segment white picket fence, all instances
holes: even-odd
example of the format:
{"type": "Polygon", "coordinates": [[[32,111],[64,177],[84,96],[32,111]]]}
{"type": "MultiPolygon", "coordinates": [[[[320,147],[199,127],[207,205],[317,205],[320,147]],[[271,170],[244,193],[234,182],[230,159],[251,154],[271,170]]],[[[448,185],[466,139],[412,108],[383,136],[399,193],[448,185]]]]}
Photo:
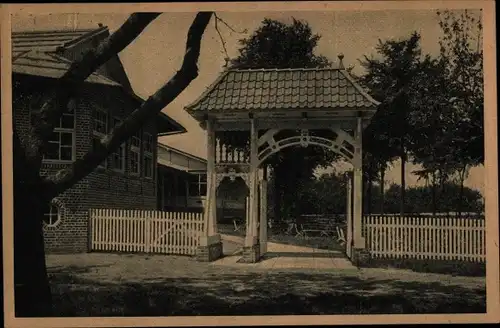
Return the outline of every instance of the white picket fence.
{"type": "Polygon", "coordinates": [[[177,212],[166,212],[158,211],[136,210],[90,209],[90,247],[92,251],[137,252],[168,254],[194,255],[204,228],[203,215],[199,213],[177,212]]]}
{"type": "Polygon", "coordinates": [[[485,220],[476,218],[438,217],[404,216],[367,215],[363,217],[364,231],[367,246],[372,257],[377,258],[401,258],[447,260],[458,260],[476,262],[484,262],[486,257],[485,250],[485,220]]]}

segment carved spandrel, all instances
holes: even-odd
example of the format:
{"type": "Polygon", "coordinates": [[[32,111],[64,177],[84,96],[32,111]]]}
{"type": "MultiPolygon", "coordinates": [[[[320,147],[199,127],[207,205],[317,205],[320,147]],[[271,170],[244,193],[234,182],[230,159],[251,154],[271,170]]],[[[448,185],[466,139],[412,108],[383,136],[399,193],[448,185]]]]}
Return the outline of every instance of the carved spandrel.
{"type": "Polygon", "coordinates": [[[225,178],[229,178],[230,181],[234,181],[238,178],[242,178],[248,188],[250,186],[250,182],[249,178],[250,166],[247,164],[222,164],[220,163],[215,165],[215,176],[216,186],[218,187],[225,178]]]}
{"type": "Polygon", "coordinates": [[[228,174],[230,170],[234,170],[237,173],[247,173],[251,170],[249,164],[243,163],[236,164],[234,163],[217,163],[215,167],[215,171],[219,174],[228,174]]]}
{"type": "Polygon", "coordinates": [[[218,188],[223,180],[224,180],[225,176],[221,174],[217,174],[216,172],[215,177],[215,182],[216,188],[218,188]]]}
{"type": "Polygon", "coordinates": [[[250,188],[250,174],[248,173],[236,173],[230,172],[232,173],[226,173],[216,174],[215,180],[216,186],[216,188],[218,188],[224,179],[228,178],[231,182],[234,182],[237,178],[241,178],[245,183],[248,188],[250,188]]]}

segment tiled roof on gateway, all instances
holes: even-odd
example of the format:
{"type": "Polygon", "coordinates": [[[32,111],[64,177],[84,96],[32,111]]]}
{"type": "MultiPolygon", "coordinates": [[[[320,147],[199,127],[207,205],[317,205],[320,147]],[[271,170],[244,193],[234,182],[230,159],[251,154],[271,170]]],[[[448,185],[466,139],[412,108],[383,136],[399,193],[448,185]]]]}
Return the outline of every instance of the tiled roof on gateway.
{"type": "Polygon", "coordinates": [[[374,109],[379,103],[365,92],[344,69],[336,68],[319,69],[233,69],[225,71],[194,103],[186,107],[189,112],[210,111],[244,111],[304,109],[343,109],[347,110],[366,109],[374,109]]]}

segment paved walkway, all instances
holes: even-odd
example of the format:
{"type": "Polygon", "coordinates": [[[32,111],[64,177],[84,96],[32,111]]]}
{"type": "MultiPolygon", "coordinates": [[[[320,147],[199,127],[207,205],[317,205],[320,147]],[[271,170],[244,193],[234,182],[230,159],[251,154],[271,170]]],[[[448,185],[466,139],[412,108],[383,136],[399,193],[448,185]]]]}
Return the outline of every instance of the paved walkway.
{"type": "Polygon", "coordinates": [[[221,235],[224,247],[224,251],[225,257],[211,263],[215,265],[235,266],[242,267],[247,266],[266,269],[311,269],[315,270],[324,269],[344,269],[358,270],[345,256],[342,252],[338,251],[318,249],[316,248],[299,246],[268,242],[267,251],[264,257],[260,262],[251,264],[240,263],[236,262],[241,258],[241,248],[244,243],[244,238],[235,236],[221,235]]]}

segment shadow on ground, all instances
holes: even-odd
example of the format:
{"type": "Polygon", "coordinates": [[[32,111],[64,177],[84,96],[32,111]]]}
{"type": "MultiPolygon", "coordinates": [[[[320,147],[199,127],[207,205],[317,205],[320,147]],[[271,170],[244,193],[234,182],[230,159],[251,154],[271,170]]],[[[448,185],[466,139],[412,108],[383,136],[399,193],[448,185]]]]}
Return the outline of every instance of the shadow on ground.
{"type": "Polygon", "coordinates": [[[485,313],[485,287],[470,288],[438,282],[410,282],[400,280],[396,277],[388,279],[374,279],[315,272],[311,273],[297,272],[246,272],[241,274],[209,272],[198,278],[164,278],[144,280],[139,283],[121,281],[114,283],[84,278],[71,268],[59,266],[50,269],[56,316],[148,316],[187,315],[272,315],[341,314],[454,313],[485,313]]]}
{"type": "Polygon", "coordinates": [[[262,257],[265,259],[276,258],[280,257],[299,258],[344,258],[346,257],[343,253],[323,252],[272,252],[268,252],[262,257]]]}

